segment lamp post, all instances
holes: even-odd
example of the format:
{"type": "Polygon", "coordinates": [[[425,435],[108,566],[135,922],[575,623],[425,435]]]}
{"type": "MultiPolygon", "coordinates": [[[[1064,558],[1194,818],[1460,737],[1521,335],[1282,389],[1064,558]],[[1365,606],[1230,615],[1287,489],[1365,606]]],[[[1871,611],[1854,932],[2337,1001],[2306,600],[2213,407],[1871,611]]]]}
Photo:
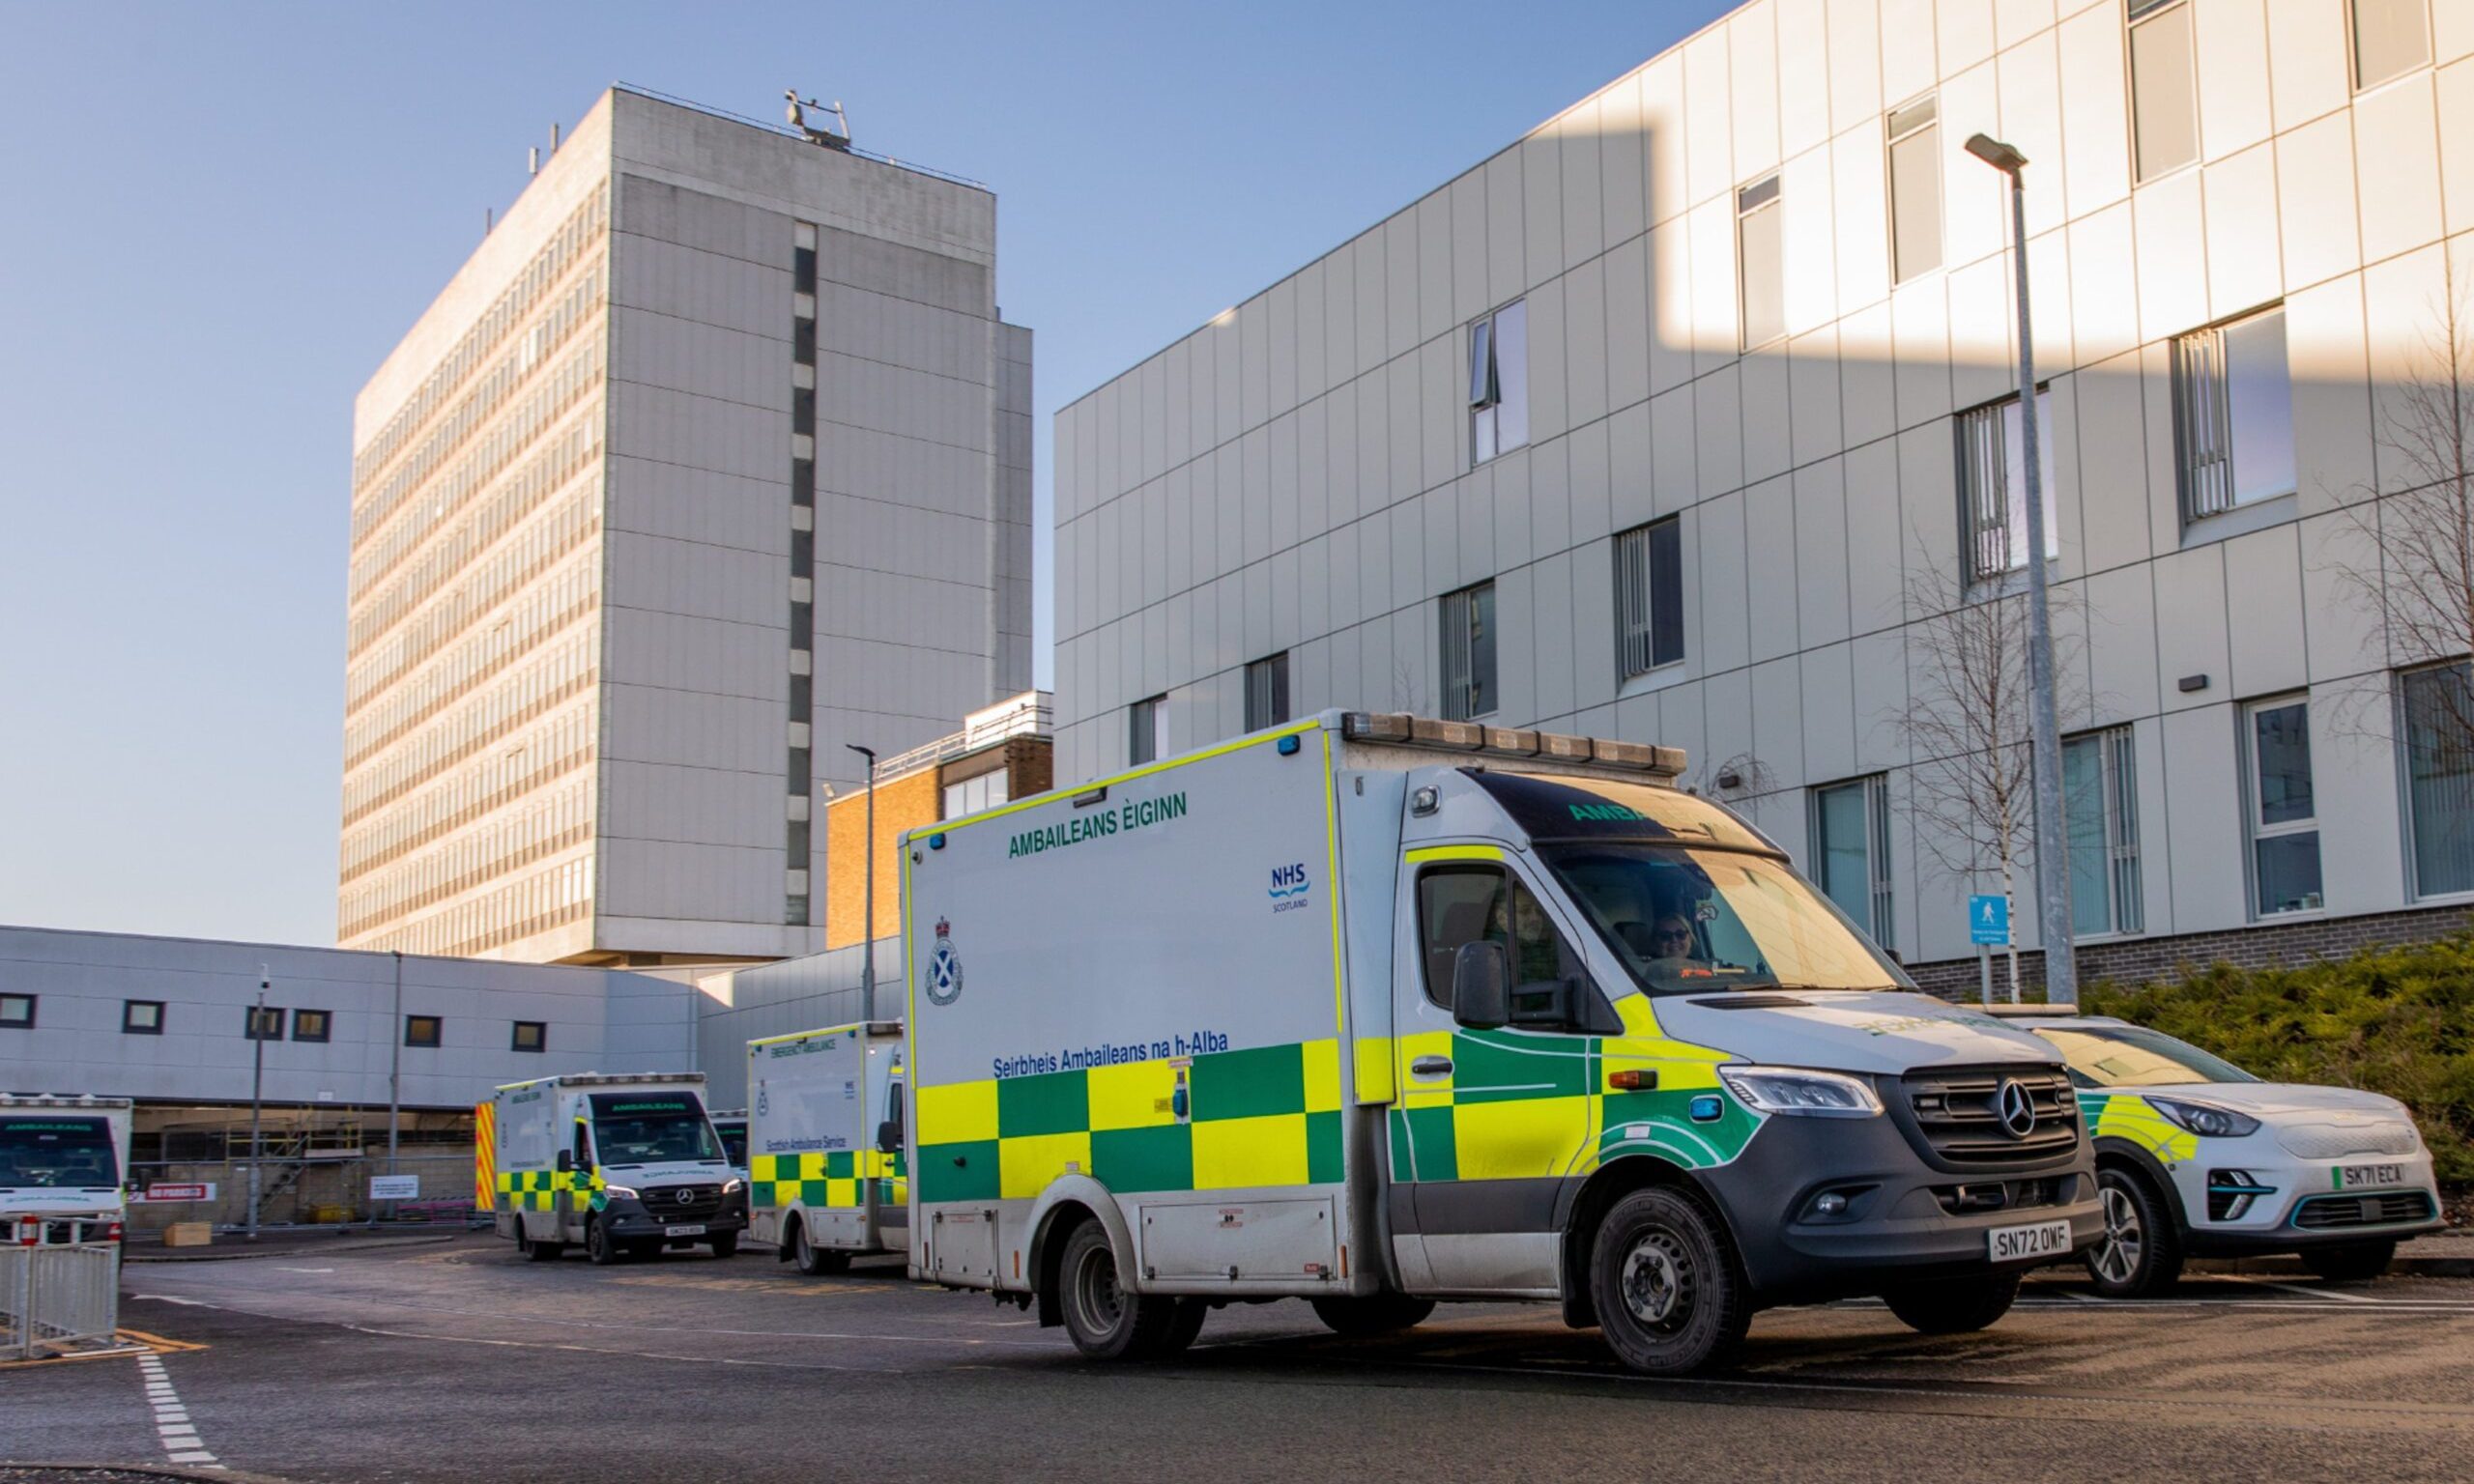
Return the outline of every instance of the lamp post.
{"type": "Polygon", "coordinates": [[[874,966],[874,923],[873,900],[874,870],[877,844],[874,826],[874,789],[877,754],[873,749],[853,744],[846,744],[846,748],[864,756],[867,764],[867,795],[865,818],[865,854],[863,914],[864,957],[863,980],[863,1015],[870,1022],[877,1020],[876,981],[874,966]]]}
{"type": "Polygon", "coordinates": [[[1978,131],[1965,142],[1967,152],[2008,177],[2017,311],[2019,387],[2028,550],[2030,736],[2040,923],[2048,1001],[2075,1005],[2078,994],[2066,841],[2063,832],[2058,733],[2054,680],[2041,466],[2039,414],[2034,379],[2023,179],[2027,157],[2016,148],[1978,131]]]}
{"type": "Polygon", "coordinates": [[[249,1156],[247,1241],[258,1241],[260,1219],[262,1130],[262,1099],[264,1050],[267,1035],[265,1013],[267,996],[271,986],[271,971],[263,964],[261,985],[250,1017],[250,1029],[253,1047],[253,1072],[249,1156]]]}
{"type": "MultiPolygon", "coordinates": [[[[398,1173],[400,1111],[400,1053],[403,1042],[401,1006],[402,996],[403,952],[393,949],[393,984],[390,1049],[388,1135],[388,1174],[391,1177],[398,1173]]],[[[388,1211],[389,1219],[398,1213],[396,1204],[390,1201],[388,1211]]],[[[374,1227],[377,1219],[373,1203],[372,1223],[374,1227]]]]}

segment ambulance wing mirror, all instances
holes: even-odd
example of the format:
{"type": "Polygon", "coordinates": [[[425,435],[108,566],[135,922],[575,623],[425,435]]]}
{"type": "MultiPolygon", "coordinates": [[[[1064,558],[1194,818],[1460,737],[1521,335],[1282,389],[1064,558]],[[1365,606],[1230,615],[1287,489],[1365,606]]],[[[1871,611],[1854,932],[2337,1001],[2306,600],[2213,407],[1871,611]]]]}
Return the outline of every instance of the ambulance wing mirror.
{"type": "Polygon", "coordinates": [[[877,1145],[879,1152],[888,1154],[901,1153],[903,1146],[903,1127],[899,1119],[886,1119],[878,1125],[877,1132],[877,1145]]]}
{"type": "Polygon", "coordinates": [[[1509,958],[1504,945],[1481,940],[1463,944],[1455,954],[1453,979],[1453,1013],[1458,1024],[1479,1029],[1503,1027],[1510,1017],[1509,958]]]}
{"type": "Polygon", "coordinates": [[[558,1173],[572,1173],[574,1168],[573,1155],[571,1151],[562,1149],[556,1154],[555,1168],[558,1173]]]}

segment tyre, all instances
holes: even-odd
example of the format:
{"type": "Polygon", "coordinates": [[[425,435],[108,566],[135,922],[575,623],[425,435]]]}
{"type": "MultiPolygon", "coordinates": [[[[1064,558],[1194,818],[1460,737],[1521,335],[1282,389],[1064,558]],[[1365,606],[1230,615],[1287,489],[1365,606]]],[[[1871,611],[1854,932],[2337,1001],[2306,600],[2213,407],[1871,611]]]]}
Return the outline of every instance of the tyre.
{"type": "Polygon", "coordinates": [[[586,1222],[584,1244],[588,1259],[595,1266],[609,1266],[620,1260],[622,1253],[617,1242],[612,1239],[601,1221],[595,1219],[586,1222]]]}
{"type": "Polygon", "coordinates": [[[519,1248],[528,1259],[536,1262],[554,1262],[563,1255],[566,1245],[563,1241],[544,1240],[533,1240],[526,1238],[519,1227],[518,1242],[519,1248]]]}
{"type": "Polygon", "coordinates": [[[1059,1298],[1068,1336],[1085,1357],[1102,1360],[1138,1359],[1155,1352],[1175,1320],[1176,1299],[1132,1295],[1123,1288],[1108,1233],[1098,1220],[1087,1220],[1069,1236],[1058,1269],[1059,1298]]]}
{"type": "Polygon", "coordinates": [[[709,1242],[713,1257],[720,1259],[734,1258],[737,1253],[741,1235],[734,1231],[713,1234],[709,1242]]]}
{"type": "Polygon", "coordinates": [[[847,1272],[850,1263],[850,1255],[847,1250],[817,1247],[811,1242],[805,1222],[795,1224],[792,1241],[792,1257],[801,1273],[812,1276],[832,1275],[847,1272]]]}
{"type": "Polygon", "coordinates": [[[2021,1275],[2012,1272],[1913,1284],[1887,1291],[1882,1296],[1893,1314],[1912,1328],[1926,1334],[1952,1334],[1970,1332],[1988,1327],[2009,1310],[2019,1290],[2021,1275]]]}
{"type": "Polygon", "coordinates": [[[1328,1298],[1309,1300],[1318,1319],[1336,1333],[1345,1336],[1362,1337],[1390,1333],[1413,1327],[1428,1317],[1435,1307],[1434,1301],[1396,1294],[1384,1294],[1366,1298],[1328,1298]]]}
{"type": "Polygon", "coordinates": [[[2304,1249],[2299,1255],[2304,1266],[2322,1280],[2334,1283],[2364,1282],[2376,1278],[2386,1271],[2393,1258],[2396,1244],[2393,1241],[2362,1242],[2304,1249]]]}
{"type": "Polygon", "coordinates": [[[2084,1258],[2097,1292],[2108,1298],[2123,1298],[2154,1296],[2170,1292],[2178,1279],[2183,1264],[2182,1244],[2170,1206],[2146,1176],[2129,1168],[2110,1167],[2101,1170],[2098,1177],[2105,1230],[2097,1244],[2086,1250],[2084,1258]]]}
{"type": "Polygon", "coordinates": [[[1180,1298],[1175,1300],[1171,1320],[1162,1335],[1155,1354],[1163,1357],[1183,1352],[1194,1342],[1203,1327],[1210,1310],[1209,1300],[1198,1298],[1180,1298]]]}
{"type": "Polygon", "coordinates": [[[1752,1302],[1721,1221],[1691,1194],[1674,1187],[1654,1186],[1625,1197],[1602,1218],[1592,1249],[1590,1282],[1603,1335],[1620,1359],[1630,1368],[1651,1375],[1683,1375],[1718,1363],[1740,1343],[1748,1327],[1752,1302]]]}

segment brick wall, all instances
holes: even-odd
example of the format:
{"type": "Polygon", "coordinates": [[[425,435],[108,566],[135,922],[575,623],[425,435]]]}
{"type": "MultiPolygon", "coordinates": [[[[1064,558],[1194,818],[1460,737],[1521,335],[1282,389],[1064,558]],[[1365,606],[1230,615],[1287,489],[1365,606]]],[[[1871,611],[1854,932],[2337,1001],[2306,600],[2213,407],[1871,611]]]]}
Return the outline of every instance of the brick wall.
{"type": "MultiPolygon", "coordinates": [[[[938,821],[942,799],[937,769],[931,766],[890,781],[880,781],[876,791],[876,824],[875,937],[892,937],[900,931],[900,874],[899,841],[903,831],[938,821]]],[[[828,802],[825,812],[825,947],[829,950],[860,943],[867,883],[865,847],[867,797],[865,788],[841,794],[828,802]]]]}
{"type": "MultiPolygon", "coordinates": [[[[2221,962],[2242,968],[2287,966],[2319,959],[2342,958],[2365,947],[2427,942],[2465,928],[2474,913],[2461,906],[2338,918],[2318,918],[2222,931],[2149,938],[2125,938],[2082,946],[2077,956],[2082,984],[2110,979],[2120,983],[2177,982],[2193,971],[2221,962]]],[[[1970,958],[1907,965],[1909,974],[1928,992],[1949,999],[1975,1000],[1980,993],[1978,960],[1970,958]]],[[[2020,973],[2023,991],[2042,992],[2044,956],[2039,952],[2021,952],[2020,973]]],[[[1995,995],[2006,998],[2008,968],[1999,953],[1994,959],[1995,995]]]]}

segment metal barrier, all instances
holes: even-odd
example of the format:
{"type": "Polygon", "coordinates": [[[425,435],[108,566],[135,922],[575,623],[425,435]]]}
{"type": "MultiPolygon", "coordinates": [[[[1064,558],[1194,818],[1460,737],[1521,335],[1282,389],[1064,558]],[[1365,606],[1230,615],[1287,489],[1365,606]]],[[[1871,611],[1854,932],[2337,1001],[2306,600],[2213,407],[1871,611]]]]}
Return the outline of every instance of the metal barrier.
{"type": "Polygon", "coordinates": [[[8,1244],[0,1250],[0,1358],[23,1359],[43,1353],[113,1342],[116,1334],[121,1248],[119,1220],[54,1218],[18,1219],[12,1228],[8,1244]]]}
{"type": "MultiPolygon", "coordinates": [[[[341,1226],[389,1221],[461,1226],[475,1216],[475,1154],[466,1149],[405,1154],[390,1161],[382,1150],[364,1155],[316,1153],[285,1156],[271,1153],[259,1165],[258,1219],[263,1226],[341,1226]],[[373,1196],[372,1179],[390,1175],[415,1179],[395,1187],[417,1192],[397,1197],[373,1196]]],[[[250,1162],[245,1155],[227,1159],[131,1162],[132,1196],[127,1216],[132,1232],[147,1240],[175,1222],[205,1222],[222,1232],[246,1228],[250,1214],[250,1162]]]]}

